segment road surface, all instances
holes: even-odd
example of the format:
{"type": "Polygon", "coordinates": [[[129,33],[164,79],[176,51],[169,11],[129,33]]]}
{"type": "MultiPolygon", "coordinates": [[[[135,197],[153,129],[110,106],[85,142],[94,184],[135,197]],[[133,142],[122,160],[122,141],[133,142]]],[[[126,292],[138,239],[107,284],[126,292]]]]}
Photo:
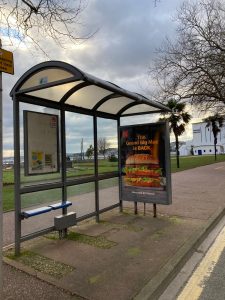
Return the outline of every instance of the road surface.
{"type": "Polygon", "coordinates": [[[195,252],[190,259],[160,297],[159,300],[224,300],[225,298],[225,216],[213,230],[199,248],[195,252]]]}

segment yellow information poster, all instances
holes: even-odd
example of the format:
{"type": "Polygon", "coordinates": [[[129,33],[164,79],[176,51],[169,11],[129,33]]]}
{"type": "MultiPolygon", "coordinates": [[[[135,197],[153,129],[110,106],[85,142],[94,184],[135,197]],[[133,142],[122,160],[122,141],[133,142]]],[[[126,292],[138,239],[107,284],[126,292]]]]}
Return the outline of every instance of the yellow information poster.
{"type": "Polygon", "coordinates": [[[31,166],[32,170],[42,170],[44,165],[44,161],[43,159],[44,155],[43,152],[36,152],[32,151],[32,164],[31,166]]]}

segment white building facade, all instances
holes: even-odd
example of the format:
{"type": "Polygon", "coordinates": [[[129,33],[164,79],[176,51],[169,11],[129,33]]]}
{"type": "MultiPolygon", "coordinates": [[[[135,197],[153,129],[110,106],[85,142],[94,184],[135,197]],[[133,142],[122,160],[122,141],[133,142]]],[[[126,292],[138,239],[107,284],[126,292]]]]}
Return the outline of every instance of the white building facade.
{"type": "MultiPolygon", "coordinates": [[[[200,123],[196,123],[192,124],[193,134],[193,144],[192,142],[193,150],[193,154],[196,155],[205,155],[214,154],[214,138],[211,126],[207,127],[207,123],[206,122],[202,122],[200,123]]],[[[218,133],[217,138],[217,143],[216,150],[217,154],[221,154],[225,153],[225,126],[224,126],[219,129],[222,130],[218,133]]]]}

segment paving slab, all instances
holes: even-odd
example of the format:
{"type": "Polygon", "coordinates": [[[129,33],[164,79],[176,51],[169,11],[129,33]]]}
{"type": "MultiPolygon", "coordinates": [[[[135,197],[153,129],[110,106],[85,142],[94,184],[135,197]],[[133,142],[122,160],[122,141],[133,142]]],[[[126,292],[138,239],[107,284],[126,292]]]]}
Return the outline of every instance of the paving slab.
{"type": "Polygon", "coordinates": [[[178,217],[158,215],[158,218],[153,218],[152,214],[148,211],[146,216],[134,216],[132,210],[130,210],[131,215],[119,213],[117,209],[104,215],[102,224],[85,224],[84,229],[81,225],[71,230],[90,236],[103,236],[109,241],[116,243],[108,249],[103,249],[90,245],[75,241],[65,240],[54,240],[44,237],[24,243],[24,249],[37,253],[75,268],[76,269],[59,280],[55,280],[56,285],[72,293],[88,299],[122,299],[132,299],[149,279],[154,276],[157,272],[178,250],[192,234],[195,231],[202,227],[202,220],[179,219],[178,217]]]}
{"type": "MultiPolygon", "coordinates": [[[[70,266],[74,267],[73,271],[65,275],[60,279],[51,278],[51,276],[44,276],[41,272],[35,273],[38,277],[50,282],[58,287],[62,288],[73,295],[78,295],[89,300],[114,299],[122,300],[135,299],[157,299],[157,295],[169,279],[173,277],[176,270],[187,257],[190,252],[224,213],[225,205],[225,162],[211,165],[177,173],[172,175],[173,193],[173,203],[169,206],[158,206],[158,217],[153,219],[152,205],[148,203],[146,216],[143,212],[143,204],[138,204],[139,212],[138,216],[133,214],[133,203],[127,203],[123,214],[116,209],[101,216],[101,222],[97,224],[92,220],[88,222],[81,223],[70,230],[74,232],[96,238],[100,237],[114,243],[107,249],[98,247],[93,243],[88,244],[79,241],[52,239],[42,237],[23,243],[23,248],[70,266]]],[[[26,272],[33,271],[26,267],[26,272]]],[[[20,263],[17,268],[23,268],[20,263]]],[[[113,195],[112,187],[109,192],[113,195]]]]}

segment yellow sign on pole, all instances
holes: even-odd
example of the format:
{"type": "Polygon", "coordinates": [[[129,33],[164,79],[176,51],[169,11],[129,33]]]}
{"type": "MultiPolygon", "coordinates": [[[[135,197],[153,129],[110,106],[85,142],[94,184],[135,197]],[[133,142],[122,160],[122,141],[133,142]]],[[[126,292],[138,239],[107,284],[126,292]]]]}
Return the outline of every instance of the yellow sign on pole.
{"type": "Polygon", "coordinates": [[[14,68],[13,57],[13,53],[2,49],[0,49],[0,72],[6,72],[4,73],[14,74],[14,68]]]}

